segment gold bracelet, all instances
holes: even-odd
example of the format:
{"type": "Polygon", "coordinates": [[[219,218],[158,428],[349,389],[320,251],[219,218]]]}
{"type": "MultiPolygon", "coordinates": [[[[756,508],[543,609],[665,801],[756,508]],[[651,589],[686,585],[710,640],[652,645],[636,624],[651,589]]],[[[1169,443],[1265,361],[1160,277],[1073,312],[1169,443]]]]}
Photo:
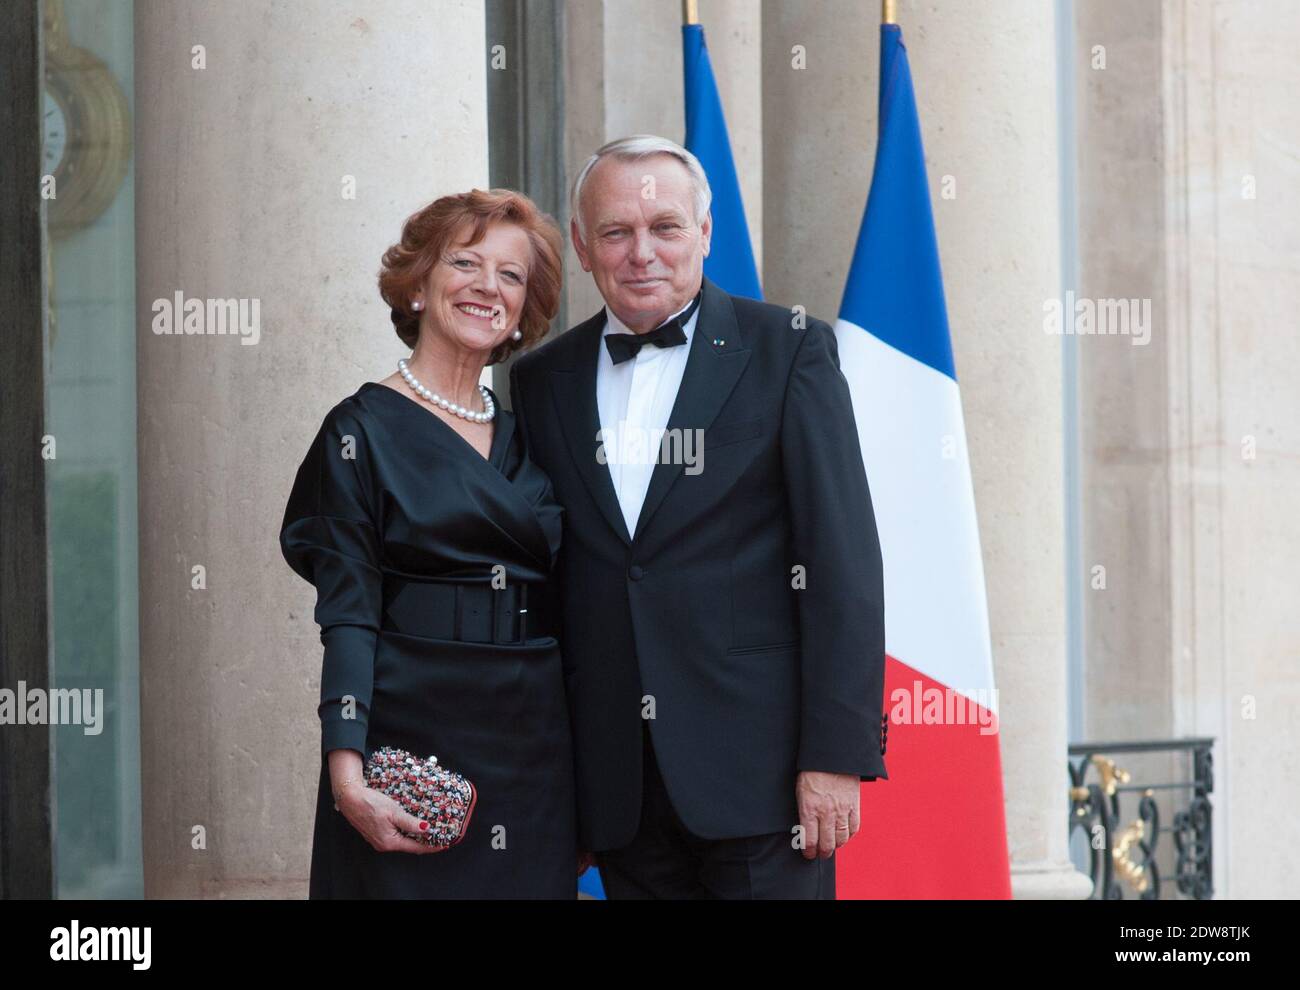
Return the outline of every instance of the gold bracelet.
{"type": "Polygon", "coordinates": [[[338,789],[333,792],[334,802],[334,809],[338,811],[339,794],[344,788],[350,784],[361,782],[361,778],[350,778],[343,781],[338,785],[338,789]]]}

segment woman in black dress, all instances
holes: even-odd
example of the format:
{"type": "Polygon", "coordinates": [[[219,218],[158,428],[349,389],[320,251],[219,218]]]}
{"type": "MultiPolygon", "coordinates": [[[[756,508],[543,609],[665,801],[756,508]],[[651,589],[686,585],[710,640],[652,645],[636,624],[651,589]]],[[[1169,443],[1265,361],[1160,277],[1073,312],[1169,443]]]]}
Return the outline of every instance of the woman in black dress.
{"type": "Polygon", "coordinates": [[[406,221],[401,241],[386,252],[379,284],[399,335],[414,351],[395,376],[364,385],[329,411],[297,474],[281,530],[281,548],[292,569],[317,587],[316,617],[324,646],[321,692],[322,756],[311,859],[311,898],[576,898],[577,851],[570,735],[559,647],[551,626],[546,583],[559,549],[562,515],[546,476],[529,461],[513,417],[479,381],[482,368],[543,337],[557,308],[561,276],[559,230],[526,197],[509,191],[475,191],[438,200],[406,221]],[[479,794],[463,841],[440,852],[415,839],[421,823],[363,781],[363,761],[385,744],[402,748],[467,776],[479,794]]]}

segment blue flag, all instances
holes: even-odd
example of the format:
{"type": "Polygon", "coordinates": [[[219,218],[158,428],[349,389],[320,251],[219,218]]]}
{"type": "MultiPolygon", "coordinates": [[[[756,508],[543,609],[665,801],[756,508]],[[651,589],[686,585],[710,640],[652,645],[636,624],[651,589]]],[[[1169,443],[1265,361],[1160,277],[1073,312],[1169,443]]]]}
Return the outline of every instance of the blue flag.
{"type": "Polygon", "coordinates": [[[584,894],[596,899],[606,899],[598,868],[592,864],[578,880],[578,890],[580,895],[584,894]]]}
{"type": "Polygon", "coordinates": [[[920,127],[906,51],[898,24],[884,24],[881,28],[880,79],[878,102],[878,142],[867,206],[850,267],[839,316],[943,374],[955,377],[938,249],[933,220],[920,127]]]}
{"type": "Polygon", "coordinates": [[[704,275],[729,293],[761,300],[762,294],[721,102],[709,60],[702,26],[698,24],[683,25],[683,47],[686,132],[685,145],[702,163],[712,191],[711,209],[713,224],[710,253],[704,264],[704,275]]]}

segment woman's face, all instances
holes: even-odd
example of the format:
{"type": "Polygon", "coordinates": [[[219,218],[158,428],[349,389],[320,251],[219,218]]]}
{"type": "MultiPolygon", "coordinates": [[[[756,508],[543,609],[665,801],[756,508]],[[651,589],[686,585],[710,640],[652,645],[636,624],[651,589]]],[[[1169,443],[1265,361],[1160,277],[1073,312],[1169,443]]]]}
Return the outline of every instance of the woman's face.
{"type": "Polygon", "coordinates": [[[421,330],[448,335],[450,343],[462,349],[488,354],[518,327],[526,297],[531,248],[527,235],[522,228],[510,223],[494,223],[487,228],[482,239],[472,246],[459,239],[455,240],[428,274],[423,294],[415,298],[425,303],[424,310],[428,317],[421,330]]]}

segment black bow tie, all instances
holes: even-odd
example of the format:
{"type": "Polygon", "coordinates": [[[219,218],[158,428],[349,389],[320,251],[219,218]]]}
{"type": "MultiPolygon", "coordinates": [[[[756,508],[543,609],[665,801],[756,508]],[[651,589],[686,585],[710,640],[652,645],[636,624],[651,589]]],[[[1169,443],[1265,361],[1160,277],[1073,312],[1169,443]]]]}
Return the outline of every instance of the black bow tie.
{"type": "Polygon", "coordinates": [[[629,333],[607,334],[604,339],[612,360],[615,365],[635,357],[643,346],[650,344],[663,348],[681,345],[686,343],[684,327],[694,313],[700,302],[699,294],[687,309],[661,326],[645,334],[629,333]]]}

